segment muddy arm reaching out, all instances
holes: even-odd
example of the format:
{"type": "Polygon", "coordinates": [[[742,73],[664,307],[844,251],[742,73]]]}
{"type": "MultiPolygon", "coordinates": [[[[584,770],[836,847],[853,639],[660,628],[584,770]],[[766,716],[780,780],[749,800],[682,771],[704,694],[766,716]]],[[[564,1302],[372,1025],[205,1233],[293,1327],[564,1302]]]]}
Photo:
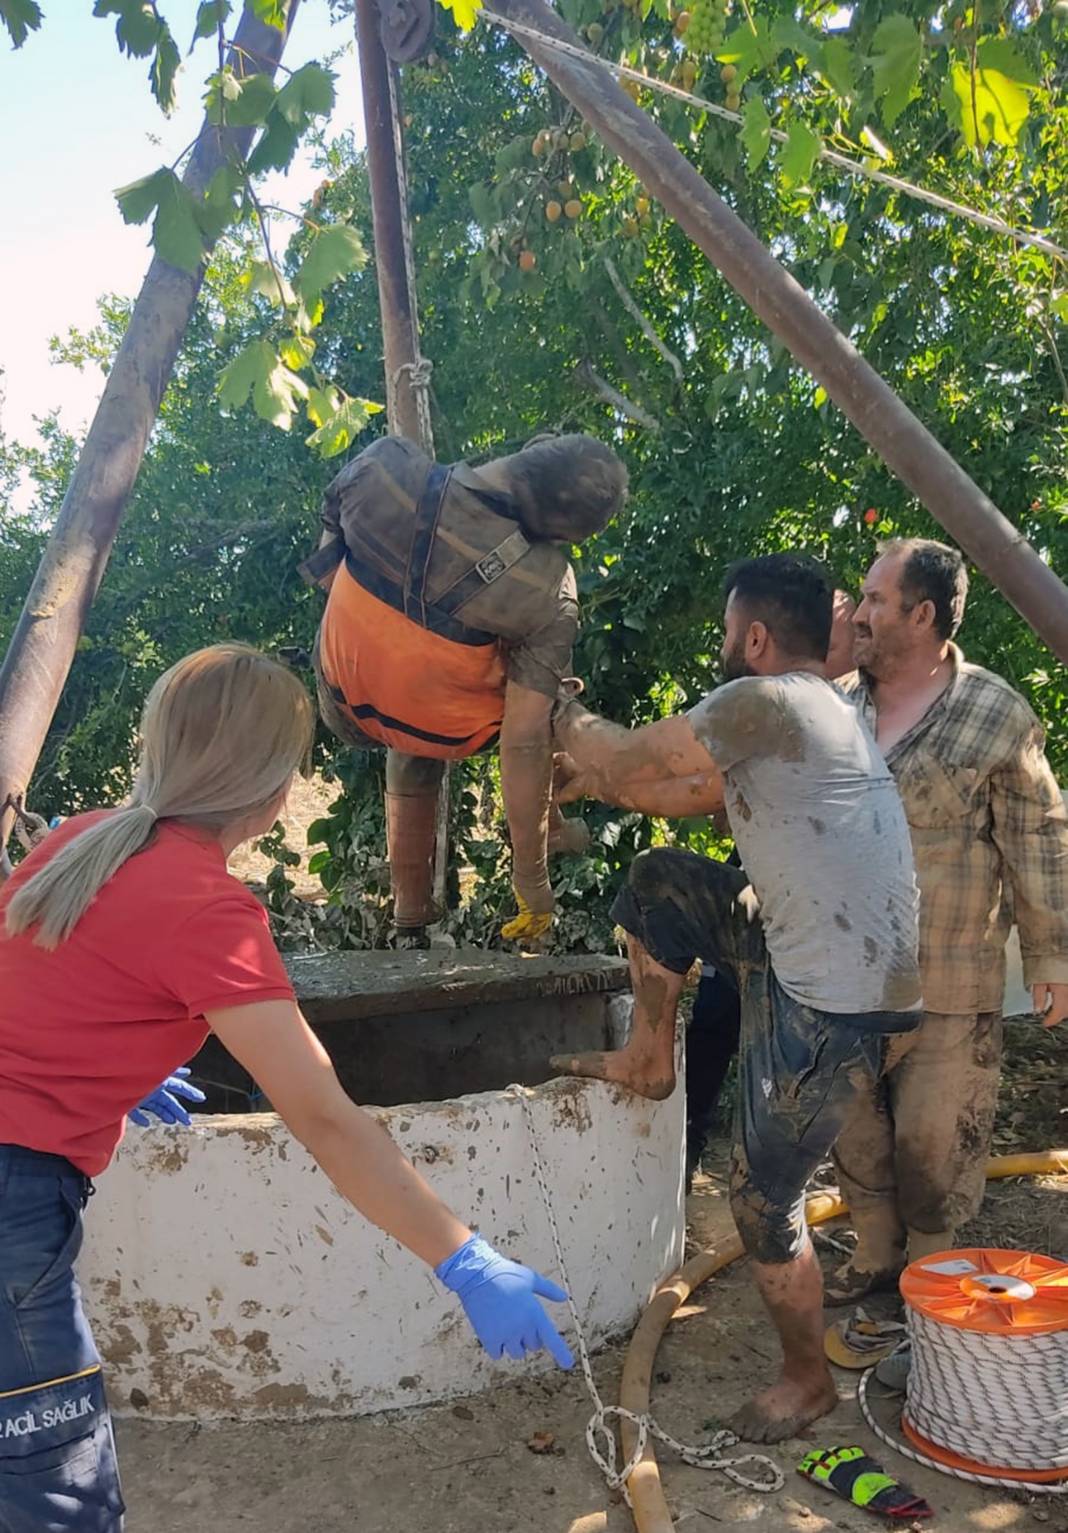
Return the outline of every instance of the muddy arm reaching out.
{"type": "Polygon", "coordinates": [[[568,759],[559,796],[561,804],[586,796],[614,805],[665,819],[716,813],[723,808],[723,778],[713,758],[698,740],[686,716],[666,718],[632,731],[603,719],[573,701],[557,708],[554,715],[555,742],[568,759]]]}

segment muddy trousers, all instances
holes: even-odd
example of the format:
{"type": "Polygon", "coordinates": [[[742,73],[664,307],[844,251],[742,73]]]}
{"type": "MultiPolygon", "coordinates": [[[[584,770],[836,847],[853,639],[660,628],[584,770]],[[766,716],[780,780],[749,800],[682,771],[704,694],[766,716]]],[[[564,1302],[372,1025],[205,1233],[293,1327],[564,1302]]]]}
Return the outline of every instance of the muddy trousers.
{"type": "Polygon", "coordinates": [[[890,1038],[884,1073],[855,1103],[835,1146],[834,1159],[859,1242],[853,1265],[864,1271],[895,1270],[903,1261],[953,1246],[957,1227],[976,1215],[981,1202],[997,1100],[1002,1046],[1002,1024],[999,1012],[963,1015],[926,1014],[917,1031],[890,1038]]]}
{"type": "Polygon", "coordinates": [[[440,796],[445,778],[445,761],[413,756],[390,749],[387,753],[385,803],[387,843],[394,903],[394,921],[399,931],[421,928],[433,923],[441,914],[434,901],[434,880],[440,796]]]}
{"type": "Polygon", "coordinates": [[[88,1326],[73,1268],[82,1240],[82,1211],[92,1189],[88,1179],[64,1158],[14,1146],[0,1144],[0,1533],[122,1533],[124,1509],[99,1357],[88,1326]]]}

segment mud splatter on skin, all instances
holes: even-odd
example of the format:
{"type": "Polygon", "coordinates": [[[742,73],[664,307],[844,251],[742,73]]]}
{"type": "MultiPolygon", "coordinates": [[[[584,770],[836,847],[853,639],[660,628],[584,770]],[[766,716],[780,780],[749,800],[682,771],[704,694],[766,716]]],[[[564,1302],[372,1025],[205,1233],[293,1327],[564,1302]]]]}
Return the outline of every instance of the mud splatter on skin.
{"type": "MultiPolygon", "coordinates": [[[[643,1023],[656,1033],[665,1019],[668,1009],[668,985],[662,976],[639,965],[635,977],[635,1029],[643,1023]]],[[[672,1020],[674,1015],[673,1005],[670,1009],[672,1020]]]]}
{"type": "Polygon", "coordinates": [[[800,762],[805,759],[804,736],[800,720],[781,705],[778,687],[772,691],[766,685],[746,679],[744,684],[737,684],[716,695],[716,729],[730,734],[733,739],[744,740],[749,755],[779,758],[786,762],[800,762]]]}

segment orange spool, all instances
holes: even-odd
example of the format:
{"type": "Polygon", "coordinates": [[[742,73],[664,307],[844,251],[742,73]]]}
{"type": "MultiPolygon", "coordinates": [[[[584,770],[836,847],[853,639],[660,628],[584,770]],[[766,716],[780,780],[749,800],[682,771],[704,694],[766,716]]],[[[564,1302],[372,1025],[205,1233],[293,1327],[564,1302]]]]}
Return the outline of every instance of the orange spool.
{"type": "Polygon", "coordinates": [[[1068,1387],[1068,1337],[1061,1343],[1050,1339],[1068,1330],[1068,1266],[1051,1258],[1017,1250],[987,1250],[971,1248],[933,1254],[909,1265],[900,1281],[914,1344],[908,1398],[900,1420],[905,1437],[921,1454],[952,1472],[1041,1485],[1068,1480],[1068,1462],[1041,1468],[1041,1457],[1064,1459],[1068,1453],[1068,1443],[1056,1438],[1057,1422],[1034,1418],[1059,1416],[1056,1400],[1068,1387]],[[961,1450],[967,1437],[975,1436],[975,1457],[961,1450]]]}

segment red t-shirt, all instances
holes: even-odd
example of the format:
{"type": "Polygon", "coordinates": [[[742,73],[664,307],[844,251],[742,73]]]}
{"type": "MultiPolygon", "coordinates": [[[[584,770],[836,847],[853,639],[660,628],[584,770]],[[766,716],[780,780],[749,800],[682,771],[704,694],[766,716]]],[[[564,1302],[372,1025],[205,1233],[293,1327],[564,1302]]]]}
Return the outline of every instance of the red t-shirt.
{"type": "Polygon", "coordinates": [[[271,937],[266,913],[248,890],[228,874],[220,844],[201,831],[166,821],[157,826],[149,846],[129,859],[99,893],[68,939],[52,952],[34,944],[31,933],[11,938],[4,928],[5,904],[30,875],[75,835],[109,810],[69,819],[21,864],[0,891],[0,1141],[65,1156],[90,1177],[104,1171],[123,1133],[125,1114],[198,1050],[208,1034],[205,1011],[293,997],[292,987],[271,937]]]}

